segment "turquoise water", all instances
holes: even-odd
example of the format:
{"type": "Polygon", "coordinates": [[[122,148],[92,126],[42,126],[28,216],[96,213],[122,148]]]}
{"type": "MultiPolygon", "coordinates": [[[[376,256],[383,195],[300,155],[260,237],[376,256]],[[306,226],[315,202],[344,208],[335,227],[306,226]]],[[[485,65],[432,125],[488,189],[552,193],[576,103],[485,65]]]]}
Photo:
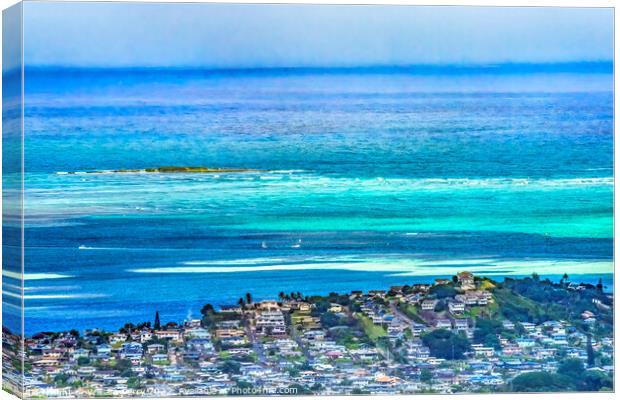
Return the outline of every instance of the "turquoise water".
{"type": "MultiPolygon", "coordinates": [[[[565,272],[577,279],[596,281],[600,275],[611,287],[613,219],[613,99],[611,74],[580,69],[544,72],[479,68],[469,71],[368,70],[179,71],[34,70],[26,73],[26,331],[93,327],[116,328],[126,322],[151,319],[157,309],[164,319],[178,320],[198,311],[204,303],[228,304],[250,291],[256,298],[275,297],[281,290],[311,294],[377,288],[432,279],[466,269],[489,276],[540,274],[557,277],[565,272]],[[164,165],[252,168],[258,172],[205,174],[63,174],[67,172],[156,167],[164,165]]],[[[3,287],[5,294],[12,291],[10,276],[3,287]]]]}

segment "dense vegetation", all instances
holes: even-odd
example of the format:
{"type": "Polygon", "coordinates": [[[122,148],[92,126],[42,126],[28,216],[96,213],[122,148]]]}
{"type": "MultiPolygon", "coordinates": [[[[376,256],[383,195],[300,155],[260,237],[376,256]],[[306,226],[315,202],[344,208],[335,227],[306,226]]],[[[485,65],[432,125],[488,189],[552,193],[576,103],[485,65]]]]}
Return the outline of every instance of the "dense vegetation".
{"type": "Polygon", "coordinates": [[[470,350],[470,343],[464,334],[456,334],[450,331],[443,329],[438,329],[422,336],[423,343],[429,347],[431,356],[450,360],[459,359],[464,359],[465,357],[464,353],[470,350]]]}
{"type": "Polygon", "coordinates": [[[610,334],[613,330],[613,313],[611,309],[611,301],[603,291],[602,285],[592,285],[584,284],[582,290],[567,290],[567,282],[554,283],[547,279],[541,281],[535,273],[532,277],[520,279],[506,278],[503,283],[498,284],[494,291],[494,295],[504,317],[508,318],[514,321],[539,323],[550,320],[566,320],[574,322],[585,330],[589,329],[581,324],[580,314],[585,311],[597,308],[593,301],[597,301],[602,304],[597,311],[597,328],[601,334],[610,334]]]}
{"type": "Polygon", "coordinates": [[[613,383],[612,378],[603,372],[592,370],[585,371],[582,360],[569,358],[561,363],[558,368],[557,373],[543,372],[530,372],[521,374],[513,379],[509,390],[517,392],[539,392],[562,391],[590,391],[611,390],[613,383]]]}

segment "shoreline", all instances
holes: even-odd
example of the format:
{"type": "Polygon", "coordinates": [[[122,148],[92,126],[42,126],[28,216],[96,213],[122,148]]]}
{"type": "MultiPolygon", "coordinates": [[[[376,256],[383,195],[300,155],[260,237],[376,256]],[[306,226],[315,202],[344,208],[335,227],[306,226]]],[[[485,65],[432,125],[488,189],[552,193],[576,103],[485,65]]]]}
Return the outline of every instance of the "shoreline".
{"type": "MultiPolygon", "coordinates": [[[[575,278],[580,283],[594,285],[601,278],[604,284],[605,294],[614,296],[614,272],[607,273],[571,274],[569,275],[575,278]]],[[[431,284],[434,282],[432,281],[449,279],[452,275],[446,274],[444,275],[429,275],[409,276],[409,282],[402,282],[403,285],[412,284],[410,285],[431,284]]],[[[523,279],[532,276],[532,273],[523,273],[525,274],[497,275],[490,274],[482,275],[483,279],[497,280],[495,279],[523,279]]],[[[86,327],[77,327],[73,326],[65,329],[34,331],[31,336],[41,332],[63,332],[75,329],[84,331],[90,329],[101,329],[101,327],[92,326],[86,327]]],[[[540,278],[554,282],[558,281],[562,278],[562,274],[539,274],[540,278]]],[[[317,297],[325,297],[331,292],[327,290],[322,292],[308,292],[304,291],[307,295],[317,297]]],[[[278,292],[274,292],[271,296],[261,296],[257,301],[267,301],[271,298],[275,298],[278,292]]],[[[361,291],[383,290],[386,288],[365,288],[361,291]]],[[[129,322],[125,320],[125,323],[137,323],[138,321],[129,322]]],[[[359,291],[356,287],[351,291],[359,291]]],[[[218,309],[217,304],[214,308],[218,309]]],[[[73,278],[69,276],[64,278],[73,278]]],[[[103,331],[109,331],[104,328],[103,331]]],[[[404,277],[408,275],[401,275],[404,277]]]]}
{"type": "Polygon", "coordinates": [[[205,304],[200,310],[201,318],[170,321],[154,309],[154,320],[126,324],[115,331],[88,329],[84,331],[40,332],[25,339],[26,352],[22,352],[20,339],[3,326],[3,371],[8,385],[21,379],[17,370],[25,369],[27,396],[88,397],[108,396],[125,397],[158,389],[162,396],[185,395],[234,395],[255,387],[288,390],[287,394],[391,394],[436,393],[513,392],[541,391],[541,380],[563,381],[574,375],[570,385],[554,387],[545,391],[610,391],[613,385],[613,295],[605,292],[601,279],[596,285],[574,282],[565,274],[557,283],[534,274],[525,278],[506,278],[501,282],[463,271],[449,278],[436,278],[430,282],[363,291],[359,290],[318,296],[280,292],[275,300],[255,300],[249,291],[234,304],[220,305],[205,304]],[[18,354],[26,354],[23,364],[18,354]]]}
{"type": "MultiPolygon", "coordinates": [[[[106,330],[114,330],[127,321],[119,317],[110,318],[118,322],[112,324],[108,322],[89,324],[85,322],[78,325],[70,326],[64,324],[60,325],[54,323],[55,327],[45,328],[46,331],[63,331],[75,328],[81,330],[92,328],[102,328],[106,330]]],[[[156,305],[160,311],[165,311],[179,320],[188,315],[190,309],[195,314],[203,304],[196,301],[190,301],[187,305],[176,307],[167,307],[165,303],[156,305]]],[[[596,285],[598,278],[602,278],[607,290],[614,294],[614,286],[613,273],[597,274],[571,274],[577,281],[596,285]]],[[[444,275],[409,277],[399,280],[391,280],[387,285],[429,283],[434,277],[450,278],[449,274],[444,275]]],[[[299,287],[281,288],[287,291],[300,289],[305,293],[315,296],[323,296],[328,294],[331,290],[309,290],[299,287]]],[[[259,299],[267,299],[277,297],[278,291],[274,289],[267,292],[260,290],[254,295],[259,299]]],[[[517,274],[496,276],[484,275],[492,279],[517,278],[524,278],[532,274],[517,274]]],[[[377,287],[366,284],[352,284],[350,290],[372,290],[377,287]]],[[[5,312],[5,320],[16,323],[20,321],[22,317],[14,316],[9,308],[5,312]]],[[[218,300],[214,299],[207,299],[216,304],[236,301],[237,297],[230,296],[218,300]]],[[[554,281],[559,281],[563,274],[539,274],[544,279],[548,278],[554,281]]],[[[142,320],[150,316],[152,310],[144,310],[137,313],[142,320]]],[[[37,333],[41,330],[32,329],[33,324],[26,325],[26,334],[31,335],[37,333]]],[[[105,321],[107,317],[98,317],[94,318],[82,317],[81,320],[105,321]]],[[[30,316],[28,320],[34,322],[43,318],[30,316]]],[[[113,308],[110,312],[112,316],[117,308],[113,308]]],[[[340,289],[335,291],[344,291],[340,289]]],[[[25,311],[28,312],[28,306],[25,311]]],[[[38,301],[34,299],[30,301],[38,301]]]]}

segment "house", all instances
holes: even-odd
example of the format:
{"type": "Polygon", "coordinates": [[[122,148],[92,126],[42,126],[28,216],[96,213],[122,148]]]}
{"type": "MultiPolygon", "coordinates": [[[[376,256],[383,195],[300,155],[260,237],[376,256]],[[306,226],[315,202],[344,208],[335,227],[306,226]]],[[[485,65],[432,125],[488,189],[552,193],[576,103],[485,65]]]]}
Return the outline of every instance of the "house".
{"type": "Polygon", "coordinates": [[[194,328],[186,329],[183,335],[187,338],[195,338],[206,339],[210,339],[211,336],[208,330],[200,327],[196,327],[194,328]]]}
{"type": "Polygon", "coordinates": [[[529,331],[527,332],[532,332],[536,329],[536,325],[532,323],[526,322],[520,322],[520,323],[524,330],[529,331]]]}
{"type": "Polygon", "coordinates": [[[325,332],[321,330],[308,330],[303,333],[304,340],[305,339],[311,341],[317,341],[324,340],[325,336],[325,332]]]}
{"type": "Polygon", "coordinates": [[[279,310],[280,308],[279,304],[276,301],[272,300],[265,300],[256,304],[256,308],[259,310],[264,311],[279,310]]]}
{"type": "Polygon", "coordinates": [[[454,324],[454,329],[459,330],[465,330],[469,328],[469,319],[467,318],[457,318],[453,320],[454,324]]]}
{"type": "Polygon", "coordinates": [[[255,324],[255,329],[257,334],[264,335],[270,335],[277,336],[286,335],[286,326],[284,316],[280,310],[271,310],[262,312],[256,317],[255,324]]]}
{"type": "Polygon", "coordinates": [[[88,357],[90,353],[90,351],[86,349],[82,348],[78,349],[76,349],[72,354],[71,356],[73,360],[77,360],[79,358],[84,357],[88,357]]]}
{"type": "Polygon", "coordinates": [[[521,347],[514,345],[509,345],[511,344],[502,347],[502,354],[508,356],[518,355],[523,353],[523,349],[521,347]]]}
{"type": "Polygon", "coordinates": [[[457,279],[461,288],[465,289],[466,290],[475,288],[474,281],[474,276],[472,273],[464,271],[465,272],[461,272],[457,273],[457,279]]]}
{"type": "Polygon", "coordinates": [[[212,353],[214,349],[213,345],[209,339],[199,338],[193,338],[186,342],[186,347],[189,349],[199,351],[204,354],[208,354],[212,353]]]}
{"type": "Polygon", "coordinates": [[[151,331],[147,330],[142,330],[138,335],[136,339],[137,340],[138,340],[142,343],[149,341],[153,338],[153,335],[151,331]]]}
{"type": "Polygon", "coordinates": [[[461,302],[453,301],[448,302],[448,306],[450,313],[455,314],[459,314],[464,312],[465,310],[465,304],[461,302]]]}
{"type": "Polygon", "coordinates": [[[536,343],[534,339],[530,338],[519,338],[515,340],[515,342],[519,347],[524,348],[531,347],[535,346],[536,343]]]}
{"type": "Polygon", "coordinates": [[[152,357],[152,361],[155,363],[163,363],[168,361],[168,355],[166,354],[154,354],[152,357]]]}
{"type": "Polygon", "coordinates": [[[121,343],[125,342],[127,340],[127,336],[126,334],[118,333],[114,333],[116,334],[111,335],[109,339],[110,344],[115,345],[113,344],[121,343]]]}
{"type": "Polygon", "coordinates": [[[503,320],[502,323],[504,329],[509,330],[514,330],[515,328],[515,324],[509,320],[503,320]]]}
{"type": "Polygon", "coordinates": [[[110,345],[106,344],[103,344],[96,346],[96,353],[99,355],[110,355],[112,348],[110,345]]]}
{"type": "Polygon", "coordinates": [[[426,325],[418,323],[413,323],[411,326],[411,330],[414,335],[420,335],[426,329],[426,325]]]}
{"type": "Polygon", "coordinates": [[[391,286],[390,288],[390,292],[397,293],[402,293],[404,288],[404,286],[398,285],[396,286],[391,286]]]}
{"type": "Polygon", "coordinates": [[[184,327],[187,329],[201,328],[201,320],[199,319],[192,319],[190,320],[186,320],[184,323],[184,327]]]}
{"type": "Polygon", "coordinates": [[[611,307],[608,305],[604,304],[601,300],[597,299],[592,299],[592,302],[599,310],[606,311],[610,310],[611,307]]]}
{"type": "Polygon", "coordinates": [[[236,337],[240,337],[245,336],[245,332],[241,329],[237,328],[224,328],[220,329],[216,329],[215,334],[216,338],[221,339],[231,338],[236,337]]]}
{"type": "Polygon", "coordinates": [[[426,299],[422,302],[421,307],[423,311],[434,311],[435,308],[438,302],[438,300],[434,299],[426,299]]]}
{"type": "Polygon", "coordinates": [[[334,313],[338,313],[343,312],[343,308],[340,304],[332,303],[331,303],[329,308],[328,311],[334,313]]]}
{"type": "Polygon", "coordinates": [[[484,346],[481,344],[474,344],[471,346],[476,357],[493,357],[495,353],[495,351],[493,347],[488,347],[484,346]]]}
{"type": "Polygon", "coordinates": [[[182,335],[179,329],[167,329],[165,330],[157,330],[153,333],[160,339],[168,339],[177,342],[181,342],[182,340],[182,335]]]}
{"type": "Polygon", "coordinates": [[[415,292],[428,292],[429,288],[430,290],[430,285],[428,284],[414,284],[412,287],[412,291],[415,292]]]}
{"type": "Polygon", "coordinates": [[[138,357],[138,358],[142,356],[143,350],[142,344],[134,342],[125,342],[121,347],[120,352],[121,358],[131,358],[138,357]]]}
{"type": "Polygon", "coordinates": [[[450,319],[440,319],[442,318],[435,320],[435,327],[438,329],[451,329],[452,327],[452,323],[450,319]]]}
{"type": "Polygon", "coordinates": [[[595,317],[595,314],[592,312],[588,310],[587,310],[582,313],[581,314],[581,318],[585,320],[586,319],[590,318],[595,317]]]}
{"type": "Polygon", "coordinates": [[[242,309],[240,305],[220,305],[220,312],[226,314],[238,314],[242,312],[242,309]]]}
{"type": "Polygon", "coordinates": [[[154,354],[159,353],[164,351],[165,347],[164,345],[157,343],[155,344],[151,344],[147,346],[147,353],[150,354],[154,354]]]}

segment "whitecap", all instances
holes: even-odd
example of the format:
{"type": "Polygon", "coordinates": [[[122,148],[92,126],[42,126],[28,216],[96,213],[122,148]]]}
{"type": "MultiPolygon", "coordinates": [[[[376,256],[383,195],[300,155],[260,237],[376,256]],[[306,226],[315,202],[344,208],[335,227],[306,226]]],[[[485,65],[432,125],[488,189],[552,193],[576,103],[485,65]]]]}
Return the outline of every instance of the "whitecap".
{"type": "Polygon", "coordinates": [[[35,280],[54,279],[58,279],[69,278],[74,277],[70,275],[66,275],[51,273],[27,273],[23,274],[4,270],[1,274],[6,277],[21,280],[23,276],[23,280],[35,280]]]}

